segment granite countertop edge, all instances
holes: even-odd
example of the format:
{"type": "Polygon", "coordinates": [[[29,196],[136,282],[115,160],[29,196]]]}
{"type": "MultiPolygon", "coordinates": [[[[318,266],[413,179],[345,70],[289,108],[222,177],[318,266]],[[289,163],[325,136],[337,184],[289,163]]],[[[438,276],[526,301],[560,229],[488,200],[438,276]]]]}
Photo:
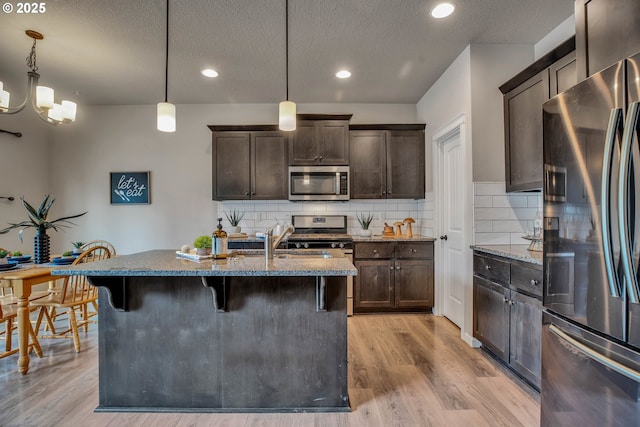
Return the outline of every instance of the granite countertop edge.
{"type": "Polygon", "coordinates": [[[264,257],[256,256],[246,257],[240,256],[217,260],[210,259],[195,261],[178,257],[175,250],[152,250],[84,264],[55,267],[51,272],[52,275],[73,275],[77,274],[98,277],[146,277],[183,276],[187,277],[216,276],[356,276],[358,271],[349,260],[345,258],[340,250],[331,250],[332,258],[307,258],[285,259],[276,258],[267,266],[264,257]]]}
{"type": "Polygon", "coordinates": [[[514,260],[542,266],[543,262],[543,252],[531,251],[527,249],[529,245],[471,245],[471,249],[478,252],[499,256],[514,260]]]}

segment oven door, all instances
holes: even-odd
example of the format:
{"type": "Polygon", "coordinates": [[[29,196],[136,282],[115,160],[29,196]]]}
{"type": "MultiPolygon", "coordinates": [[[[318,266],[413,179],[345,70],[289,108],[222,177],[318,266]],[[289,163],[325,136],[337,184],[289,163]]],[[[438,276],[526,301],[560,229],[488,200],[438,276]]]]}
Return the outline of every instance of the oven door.
{"type": "Polygon", "coordinates": [[[292,166],[289,169],[289,200],[296,201],[306,200],[307,201],[317,200],[321,201],[334,200],[349,200],[349,168],[345,166],[316,166],[302,167],[292,166]]]}

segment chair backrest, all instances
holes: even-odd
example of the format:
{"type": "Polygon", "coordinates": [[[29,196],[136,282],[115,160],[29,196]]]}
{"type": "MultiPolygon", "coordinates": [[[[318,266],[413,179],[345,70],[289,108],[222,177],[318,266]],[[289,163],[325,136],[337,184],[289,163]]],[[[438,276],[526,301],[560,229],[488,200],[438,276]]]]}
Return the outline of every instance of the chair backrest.
{"type": "Polygon", "coordinates": [[[95,246],[103,246],[107,248],[110,252],[111,256],[112,257],[116,256],[116,250],[114,246],[109,242],[105,240],[95,240],[88,242],[81,246],[81,249],[83,252],[95,246]]]}
{"type": "MultiPolygon", "coordinates": [[[[87,280],[87,277],[83,275],[72,275],[66,277],[61,290],[62,296],[62,303],[68,304],[71,303],[80,303],[86,301],[90,301],[98,297],[98,288],[90,285],[87,280]]],[[[93,246],[85,251],[75,259],[72,265],[76,265],[91,262],[107,259],[113,257],[108,247],[104,246],[93,246]]]]}

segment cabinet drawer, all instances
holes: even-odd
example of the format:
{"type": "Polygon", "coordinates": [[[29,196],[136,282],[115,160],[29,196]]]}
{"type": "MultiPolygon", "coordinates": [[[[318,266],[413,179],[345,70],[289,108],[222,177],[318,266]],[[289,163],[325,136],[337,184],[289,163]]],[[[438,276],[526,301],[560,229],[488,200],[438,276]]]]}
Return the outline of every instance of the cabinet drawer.
{"type": "Polygon", "coordinates": [[[474,274],[478,276],[482,277],[502,283],[506,285],[510,283],[510,266],[508,261],[502,261],[498,259],[479,255],[474,255],[474,274]]]}
{"type": "Polygon", "coordinates": [[[380,258],[385,259],[393,258],[394,254],[394,242],[386,243],[377,243],[356,243],[354,251],[354,258],[361,259],[376,259],[380,258]]]}
{"type": "Polygon", "coordinates": [[[405,258],[405,259],[418,258],[433,258],[433,243],[412,243],[398,242],[396,250],[396,257],[400,259],[405,258]]]}
{"type": "Polygon", "coordinates": [[[529,266],[519,263],[512,262],[511,269],[510,282],[513,288],[517,289],[536,296],[542,299],[543,272],[541,266],[535,266],[533,265],[529,266]]]}

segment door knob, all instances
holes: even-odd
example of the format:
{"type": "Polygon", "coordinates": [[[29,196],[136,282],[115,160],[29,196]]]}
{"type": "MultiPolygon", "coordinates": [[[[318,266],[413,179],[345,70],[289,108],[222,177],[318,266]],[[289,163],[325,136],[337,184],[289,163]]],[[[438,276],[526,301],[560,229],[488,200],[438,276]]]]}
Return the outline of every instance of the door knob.
{"type": "Polygon", "coordinates": [[[448,236],[446,235],[441,235],[440,238],[442,240],[446,240],[444,241],[448,240],[448,236]]]}

